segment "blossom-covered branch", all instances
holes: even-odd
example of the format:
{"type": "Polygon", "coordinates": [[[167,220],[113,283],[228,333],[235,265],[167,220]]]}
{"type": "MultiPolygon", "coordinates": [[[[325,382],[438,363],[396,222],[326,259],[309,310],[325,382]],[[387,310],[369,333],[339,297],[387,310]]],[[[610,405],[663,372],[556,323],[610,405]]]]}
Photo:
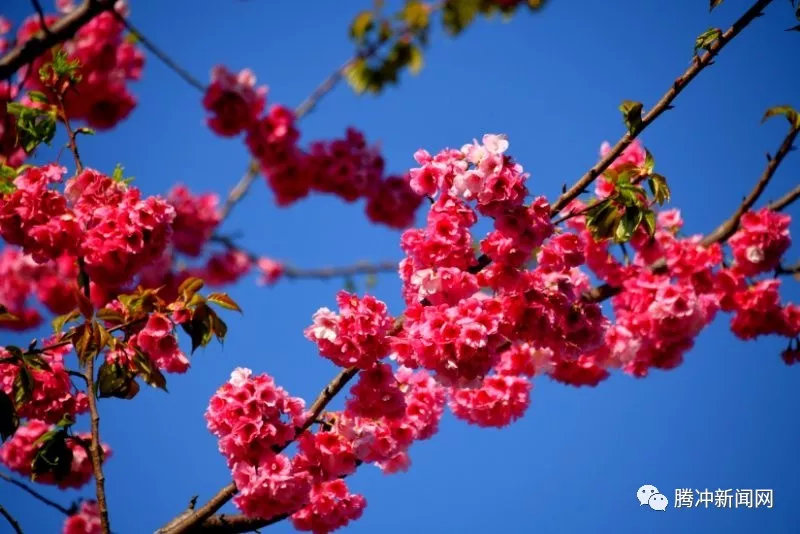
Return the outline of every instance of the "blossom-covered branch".
{"type": "Polygon", "coordinates": [[[708,47],[703,55],[694,57],[691,65],[684,73],[675,80],[670,88],[662,97],[645,115],[640,117],[629,131],[609,150],[606,155],[553,203],[551,211],[555,214],[559,212],[578,196],[616,160],[641,132],[665,111],[672,108],[672,102],[689,83],[706,67],[712,64],[715,56],[750,23],[756,18],[762,15],[762,11],[772,0],[759,0],[749,9],[729,28],[718,36],[708,47]]]}
{"type": "Polygon", "coordinates": [[[705,237],[703,243],[710,244],[727,240],[737,229],[741,218],[755,203],[761,195],[777,169],[787,154],[794,148],[793,144],[800,132],[800,124],[792,124],[789,131],[774,156],[768,156],[768,163],[762,174],[754,187],[731,217],[724,222],[716,229],[705,237]]]}
{"type": "Polygon", "coordinates": [[[82,4],[70,13],[49,26],[47,32],[43,31],[22,42],[0,58],[0,80],[7,80],[18,70],[25,65],[31,63],[50,48],[69,39],[83,26],[98,14],[112,9],[116,0],[85,0],[82,4]]]}

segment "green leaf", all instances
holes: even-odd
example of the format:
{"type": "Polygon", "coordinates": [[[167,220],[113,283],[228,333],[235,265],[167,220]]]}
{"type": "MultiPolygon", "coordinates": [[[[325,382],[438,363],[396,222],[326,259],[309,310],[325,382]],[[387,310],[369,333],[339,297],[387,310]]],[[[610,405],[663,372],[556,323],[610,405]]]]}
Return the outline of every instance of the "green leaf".
{"type": "Polygon", "coordinates": [[[642,103],[625,99],[619,107],[619,109],[623,114],[623,119],[629,133],[633,135],[637,132],[641,126],[641,115],[643,107],[642,103]]]}
{"type": "Polygon", "coordinates": [[[51,323],[55,334],[57,334],[62,332],[65,325],[78,319],[81,317],[79,310],[75,309],[70,312],[58,316],[53,319],[51,323]]]}
{"type": "Polygon", "coordinates": [[[669,200],[670,198],[670,191],[665,177],[654,172],[647,180],[655,201],[660,205],[669,200]]]}
{"type": "Polygon", "coordinates": [[[17,316],[9,312],[6,306],[0,305],[0,321],[16,321],[20,319],[17,316]]]}
{"type": "Polygon", "coordinates": [[[79,326],[74,329],[73,345],[78,356],[80,362],[84,363],[97,356],[108,344],[112,338],[106,329],[96,321],[92,320],[85,323],[79,326]]]}
{"type": "Polygon", "coordinates": [[[25,364],[19,366],[17,374],[13,382],[12,389],[15,405],[18,409],[27,402],[31,398],[33,390],[33,378],[31,373],[25,364]]]}
{"type": "Polygon", "coordinates": [[[10,194],[17,190],[14,181],[18,175],[14,168],[4,164],[5,163],[0,163],[0,194],[10,194]]]}
{"type": "Polygon", "coordinates": [[[711,28],[700,34],[696,39],[694,49],[694,55],[697,55],[697,52],[702,49],[709,50],[712,44],[718,40],[722,34],[721,28],[711,28]]]}
{"type": "Polygon", "coordinates": [[[19,419],[13,401],[0,389],[0,442],[4,442],[15,433],[19,425],[19,419]]]}
{"type": "Polygon", "coordinates": [[[113,397],[125,399],[131,399],[138,393],[139,387],[135,380],[135,375],[128,369],[116,363],[112,363],[104,362],[98,370],[96,386],[96,395],[101,398],[106,397],[113,397]]]}
{"type": "Polygon", "coordinates": [[[651,174],[653,172],[655,164],[654,158],[652,154],[649,150],[645,149],[646,157],[644,166],[644,170],[647,174],[651,174]]]}
{"type": "Polygon", "coordinates": [[[409,69],[412,74],[417,74],[422,68],[424,64],[422,51],[419,47],[411,45],[410,50],[409,69]]]}
{"type": "Polygon", "coordinates": [[[149,357],[139,350],[136,350],[133,361],[137,368],[139,373],[148,385],[167,391],[166,384],[166,379],[157,367],[153,363],[149,357]]]}
{"type": "Polygon", "coordinates": [[[427,29],[429,22],[429,8],[425,3],[418,0],[408,0],[403,9],[400,16],[405,23],[407,28],[413,31],[418,32],[427,29]]]}
{"type": "Polygon", "coordinates": [[[64,479],[71,471],[71,467],[73,456],[72,450],[67,444],[68,435],[64,428],[57,428],[46,433],[37,440],[41,445],[37,451],[31,463],[31,468],[34,478],[39,475],[51,473],[57,481],[64,479]]]}
{"type": "MultiPolygon", "coordinates": [[[[111,178],[116,182],[124,184],[128,184],[134,181],[134,177],[124,177],[124,168],[121,164],[117,163],[112,173],[111,178]]],[[[94,132],[92,129],[92,135],[94,132]]]]}
{"type": "Polygon", "coordinates": [[[192,315],[192,319],[181,324],[182,329],[190,336],[192,344],[192,354],[199,346],[205,346],[210,342],[213,332],[211,314],[215,315],[213,311],[205,304],[199,304],[195,309],[192,315]]]}
{"type": "Polygon", "coordinates": [[[91,135],[95,135],[96,133],[97,132],[93,129],[88,127],[80,127],[74,131],[77,134],[91,135]]]}
{"type": "Polygon", "coordinates": [[[368,10],[359,13],[353,20],[350,27],[350,36],[356,43],[361,44],[363,43],[367,34],[374,26],[373,13],[368,10]]]}
{"type": "Polygon", "coordinates": [[[443,23],[446,30],[453,35],[457,35],[467,27],[475,18],[479,12],[481,4],[481,0],[447,0],[443,7],[443,23]]]}
{"type": "Polygon", "coordinates": [[[51,371],[49,363],[42,357],[40,353],[36,352],[26,352],[22,357],[24,364],[28,367],[33,369],[40,370],[51,371]]]}
{"type": "Polygon", "coordinates": [[[637,208],[628,207],[618,223],[614,231],[614,240],[618,243],[624,243],[630,240],[633,234],[638,227],[642,220],[643,214],[641,210],[637,208]]]}
{"type": "Polygon", "coordinates": [[[125,319],[124,315],[118,311],[110,308],[102,308],[95,313],[95,317],[104,321],[114,323],[123,323],[125,319]]]}
{"type": "Polygon", "coordinates": [[[619,210],[609,198],[599,202],[586,212],[586,222],[587,226],[596,239],[605,239],[611,237],[621,215],[619,210]]]}
{"type": "Polygon", "coordinates": [[[39,69],[40,80],[44,83],[49,83],[54,78],[57,80],[69,80],[73,82],[79,82],[81,77],[78,71],[80,66],[80,61],[69,57],[63,49],[60,48],[53,53],[51,62],[48,62],[39,69]]]}
{"type": "Polygon", "coordinates": [[[55,135],[56,129],[56,113],[52,110],[43,110],[25,106],[18,102],[9,102],[6,106],[8,113],[12,115],[16,118],[16,123],[17,135],[19,143],[27,153],[32,152],[39,144],[43,142],[49,145],[55,135]]]}
{"type": "Polygon", "coordinates": [[[28,96],[32,101],[44,104],[49,104],[48,98],[45,94],[39,91],[29,91],[28,96]]]}
{"type": "Polygon", "coordinates": [[[228,330],[226,323],[217,315],[215,314],[211,316],[211,329],[217,339],[221,343],[223,343],[228,330]]]}
{"type": "Polygon", "coordinates": [[[241,309],[235,301],[226,293],[210,293],[206,298],[207,301],[218,305],[226,309],[236,311],[242,313],[241,309]]]}
{"type": "Polygon", "coordinates": [[[656,228],[656,218],[655,213],[651,210],[644,211],[643,223],[644,222],[649,235],[652,236],[655,234],[656,228]]]}
{"type": "Polygon", "coordinates": [[[188,302],[194,295],[198,291],[203,288],[204,282],[201,278],[195,277],[190,277],[185,280],[179,285],[178,289],[178,293],[183,299],[183,300],[188,302]]]}
{"type": "Polygon", "coordinates": [[[761,121],[762,123],[772,117],[782,115],[786,117],[793,129],[800,129],[800,115],[792,106],[784,105],[782,106],[776,106],[768,109],[763,116],[761,121]]]}

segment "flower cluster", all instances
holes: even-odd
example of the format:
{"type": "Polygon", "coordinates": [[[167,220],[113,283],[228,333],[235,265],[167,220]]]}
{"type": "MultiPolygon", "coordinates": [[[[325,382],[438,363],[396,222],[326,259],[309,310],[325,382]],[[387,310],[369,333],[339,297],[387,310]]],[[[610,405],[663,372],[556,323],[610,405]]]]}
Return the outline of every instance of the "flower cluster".
{"type": "Polygon", "coordinates": [[[350,521],[358,519],[362,514],[367,502],[362,495],[350,493],[347,486],[343,480],[338,479],[322,483],[312,488],[308,505],[291,516],[292,523],[299,530],[310,531],[316,534],[329,532],[347,525],[350,521]]]}
{"type": "Polygon", "coordinates": [[[80,506],[77,512],[69,516],[65,521],[63,527],[62,534],[102,534],[101,522],[99,514],[99,509],[96,501],[83,501],[80,506]]]}
{"type": "MultiPolygon", "coordinates": [[[[0,447],[0,462],[10,469],[19,473],[24,476],[29,477],[33,474],[32,463],[41,445],[38,440],[51,429],[50,425],[42,421],[31,419],[17,430],[13,437],[0,447]]],[[[78,488],[84,485],[91,479],[93,471],[90,459],[83,444],[78,440],[88,440],[91,436],[87,433],[76,434],[75,438],[67,437],[66,444],[72,457],[69,469],[62,477],[58,478],[51,472],[36,475],[37,482],[56,485],[61,488],[78,488]]],[[[111,456],[111,449],[103,443],[103,462],[111,456]]]]}
{"type": "MultiPolygon", "coordinates": [[[[0,162],[15,168],[24,162],[26,155],[24,149],[18,144],[18,135],[15,118],[7,109],[7,104],[13,101],[17,95],[17,88],[8,81],[0,81],[0,162]]],[[[2,52],[4,20],[0,16],[0,52],[2,52]]]]}
{"type": "Polygon", "coordinates": [[[765,208],[758,211],[745,213],[741,218],[738,231],[728,240],[735,262],[735,269],[740,273],[746,276],[752,276],[775,269],[778,265],[781,257],[790,246],[789,225],[791,219],[789,215],[774,212],[765,208]]]}
{"type": "Polygon", "coordinates": [[[233,466],[240,462],[258,465],[265,459],[274,456],[273,447],[281,447],[295,437],[295,426],[302,424],[304,404],[301,399],[290,397],[286,391],[276,385],[272,377],[264,374],[253,377],[250,369],[238,368],[231,373],[231,379],[214,394],[205,415],[209,430],[219,438],[219,450],[228,460],[229,465],[233,466]]]}
{"type": "Polygon", "coordinates": [[[388,353],[388,335],[392,325],[392,319],[388,314],[386,305],[368,294],[361,298],[342,290],[336,297],[339,308],[338,315],[327,308],[321,308],[313,315],[313,324],[307,328],[304,333],[307,338],[317,344],[321,355],[332,360],[335,364],[345,367],[353,366],[366,369],[388,353]]]}
{"type": "Polygon", "coordinates": [[[22,330],[39,325],[42,319],[39,310],[29,304],[30,297],[34,296],[46,306],[48,310],[56,314],[64,314],[75,307],[75,281],[79,270],[73,257],[66,255],[45,263],[38,263],[15,247],[7,246],[0,251],[0,305],[5,306],[16,319],[12,320],[0,321],[0,327],[16,330],[22,330]]]}
{"type": "MultiPolygon", "coordinates": [[[[127,82],[140,79],[144,61],[143,52],[131,41],[124,38],[124,24],[112,13],[107,11],[98,15],[78,29],[74,37],[63,44],[62,49],[67,55],[69,60],[78,60],[80,65],[80,79],[72,90],[65,95],[66,114],[71,118],[85,120],[92,128],[109,129],[127,117],[136,105],[136,98],[129,92],[127,82]]],[[[44,85],[36,74],[41,67],[52,60],[52,53],[47,53],[37,58],[29,68],[35,73],[29,76],[24,68],[19,74],[26,88],[40,91],[44,90],[44,85]]],[[[22,23],[17,33],[18,42],[23,43],[42,30],[40,19],[37,15],[33,15],[22,23]]],[[[122,16],[127,16],[127,6],[119,2],[117,13],[122,16]]],[[[59,19],[54,15],[46,15],[45,22],[49,25],[59,19]]]]}
{"type": "MultiPolygon", "coordinates": [[[[73,417],[88,410],[88,401],[84,392],[76,391],[70,380],[70,377],[64,364],[64,357],[70,352],[72,347],[68,345],[57,349],[51,349],[41,353],[42,364],[38,369],[21,362],[0,363],[0,391],[13,398],[15,381],[20,373],[25,373],[31,378],[31,398],[19,407],[18,414],[22,417],[41,420],[47,423],[57,423],[65,416],[73,417]]],[[[12,354],[0,347],[0,360],[9,358],[12,354]]]]}
{"type": "Polygon", "coordinates": [[[149,357],[159,368],[172,373],[183,373],[189,368],[189,361],[186,356],[179,348],[177,339],[173,331],[172,321],[166,316],[160,313],[151,313],[148,318],[143,328],[131,337],[130,344],[137,347],[149,357]]]}
{"type": "Polygon", "coordinates": [[[167,194],[167,200],[172,206],[175,212],[175,216],[172,226],[172,243],[176,250],[190,256],[199,256],[204,244],[209,240],[220,221],[220,214],[217,208],[219,200],[217,195],[211,193],[199,195],[193,195],[184,185],[177,185],[167,194]]]}
{"type": "Polygon", "coordinates": [[[278,104],[272,106],[264,113],[267,89],[263,87],[254,88],[255,78],[249,70],[243,70],[236,76],[223,67],[217,66],[212,73],[212,82],[205,93],[203,104],[213,114],[209,119],[209,127],[221,136],[234,136],[245,130],[247,146],[273,190],[278,205],[288,205],[308,195],[312,190],[334,194],[349,202],[362,198],[367,199],[366,212],[371,221],[397,228],[405,228],[413,222],[414,214],[422,199],[411,190],[406,179],[398,176],[384,176],[384,162],[377,149],[368,145],[362,133],[350,128],[342,139],[312,142],[307,151],[298,146],[299,134],[292,111],[278,104]]]}
{"type": "Polygon", "coordinates": [[[67,181],[64,194],[49,188],[51,184],[60,182],[66,170],[53,164],[40,167],[30,167],[14,180],[16,191],[0,197],[0,233],[8,243],[18,245],[37,262],[42,263],[59,258],[65,254],[84,257],[87,272],[94,283],[109,288],[119,287],[131,280],[139,271],[160,257],[170,241],[172,223],[175,213],[171,205],[157,197],[142,198],[138,189],[115,181],[99,172],[88,169],[67,181]]]}
{"type": "Polygon", "coordinates": [[[267,87],[263,86],[255,88],[255,75],[249,69],[243,69],[237,76],[230,72],[223,66],[219,65],[213,68],[211,76],[212,82],[208,87],[204,96],[203,105],[212,114],[208,119],[208,125],[217,134],[223,136],[234,136],[249,128],[257,119],[264,109],[266,102],[267,87]]]}

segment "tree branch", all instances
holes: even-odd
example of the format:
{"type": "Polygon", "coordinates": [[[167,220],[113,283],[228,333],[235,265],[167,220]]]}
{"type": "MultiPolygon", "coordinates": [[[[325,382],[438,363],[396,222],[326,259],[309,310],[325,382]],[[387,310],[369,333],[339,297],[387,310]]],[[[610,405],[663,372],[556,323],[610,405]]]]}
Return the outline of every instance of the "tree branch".
{"type": "Polygon", "coordinates": [[[800,184],[787,193],[782,197],[766,205],[766,208],[775,211],[780,211],[786,207],[790,205],[800,197],[800,184]]]}
{"type": "MultiPolygon", "coordinates": [[[[188,510],[157,531],[157,534],[176,534],[190,531],[197,528],[235,495],[237,491],[235,484],[231,482],[220,490],[206,503],[200,508],[188,510]]],[[[358,368],[348,368],[342,370],[326,385],[312,404],[309,410],[310,414],[302,426],[296,428],[294,438],[280,447],[274,449],[275,453],[280,453],[312,425],[317,418],[331,401],[358,372],[358,368]]],[[[396,333],[401,326],[396,326],[392,333],[396,333]]],[[[251,526],[250,530],[259,527],[251,526]]]]}
{"type": "MultiPolygon", "coordinates": [[[[800,131],[800,129],[792,127],[789,133],[782,143],[774,158],[769,158],[767,165],[753,188],[730,217],[723,222],[716,230],[706,236],[701,242],[705,246],[724,242],[735,233],[742,215],[754,205],[787,153],[791,151],[792,143],[800,131]]],[[[590,302],[599,302],[607,299],[620,292],[621,288],[611,286],[607,284],[603,284],[586,291],[583,295],[583,299],[590,302]]],[[[661,272],[666,269],[666,261],[662,258],[649,266],[650,271],[661,272]]],[[[794,199],[800,196],[800,185],[796,189],[775,203],[766,206],[772,210],[771,206],[784,202],[786,198],[794,195],[794,199]]],[[[779,205],[779,208],[789,204],[791,200],[779,205]]]]}
{"type": "Polygon", "coordinates": [[[749,9],[727,30],[711,45],[703,56],[696,56],[691,65],[682,75],[678,77],[670,88],[654,106],[642,117],[641,124],[632,132],[626,132],[623,136],[604,157],[576,182],[573,186],[563,193],[551,207],[551,212],[555,215],[584,191],[587,186],[603,173],[634,139],[665,111],[672,108],[671,104],[681,91],[706,67],[713,64],[713,58],[737,35],[751,22],[756,18],[762,15],[762,10],[773,0],[759,0],[749,9]]]}
{"type": "Polygon", "coordinates": [[[19,524],[11,514],[0,504],[0,515],[4,516],[13,529],[16,534],[24,534],[19,524]]]}
{"type": "MultiPolygon", "coordinates": [[[[366,274],[376,274],[392,272],[398,272],[398,262],[388,260],[374,263],[361,261],[352,265],[339,267],[300,268],[284,265],[282,274],[289,279],[327,279],[366,274]]],[[[237,245],[229,236],[211,236],[212,241],[223,244],[226,248],[244,253],[252,263],[256,263],[260,257],[256,254],[237,245]]]]}
{"type": "Polygon", "coordinates": [[[768,159],[767,165],[755,186],[730,218],[723,222],[719,227],[709,234],[703,240],[703,244],[708,245],[712,243],[725,241],[736,232],[741,218],[756,202],[768,184],[778,167],[785,157],[793,148],[793,143],[800,132],[800,128],[792,127],[776,153],[774,157],[768,159]]]}
{"type": "Polygon", "coordinates": [[[26,41],[17,45],[0,59],[0,80],[9,79],[18,69],[31,62],[44,53],[50,48],[69,39],[85,24],[97,15],[112,8],[116,0],[85,0],[82,4],[67,15],[57,21],[49,27],[49,32],[41,31],[26,41]]]}
{"type": "Polygon", "coordinates": [[[171,58],[148,38],[141,33],[132,23],[123,16],[115,11],[113,12],[118,21],[124,25],[129,32],[137,38],[139,42],[165,65],[190,85],[195,88],[204,93],[206,90],[206,86],[171,58]]]}
{"type": "Polygon", "coordinates": [[[68,516],[73,514],[77,510],[77,506],[74,503],[69,509],[56,502],[51,500],[25,484],[0,471],[0,478],[18,487],[46,505],[56,509],[63,514],[68,516]]]}

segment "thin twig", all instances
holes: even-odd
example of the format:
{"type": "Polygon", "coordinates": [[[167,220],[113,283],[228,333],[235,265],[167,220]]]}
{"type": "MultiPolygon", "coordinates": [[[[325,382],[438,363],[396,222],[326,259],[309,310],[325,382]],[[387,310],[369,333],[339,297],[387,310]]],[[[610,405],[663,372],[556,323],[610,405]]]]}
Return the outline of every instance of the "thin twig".
{"type": "MultiPolygon", "coordinates": [[[[358,60],[370,58],[380,49],[384,42],[377,42],[359,50],[356,54],[327,76],[296,108],[294,113],[296,120],[300,119],[312,111],[323,97],[327,95],[345,75],[348,69],[358,60]]],[[[251,160],[245,173],[230,192],[221,210],[221,221],[228,217],[234,206],[243,198],[258,175],[260,166],[256,160],[251,160]]],[[[442,2],[430,7],[431,13],[441,8],[442,2]]],[[[405,35],[411,30],[407,27],[401,30],[401,35],[405,35]]]]}
{"type": "Polygon", "coordinates": [[[58,104],[62,122],[65,126],[68,136],[68,145],[74,157],[76,168],[76,173],[80,173],[83,171],[83,167],[76,140],[76,132],[72,129],[66,110],[62,96],[58,90],[54,91],[58,104]]]}
{"type": "Polygon", "coordinates": [[[87,395],[90,412],[91,434],[90,456],[94,473],[96,485],[96,493],[101,523],[103,534],[111,534],[110,525],[105,490],[105,479],[102,467],[102,459],[103,452],[101,448],[99,436],[100,435],[99,424],[100,419],[98,410],[94,384],[94,357],[89,357],[86,362],[85,374],[87,385],[87,395]]]}
{"type": "MultiPolygon", "coordinates": [[[[702,244],[706,246],[725,242],[736,230],[742,215],[756,202],[787,153],[791,150],[792,143],[799,130],[793,127],[789,134],[784,140],[774,158],[770,158],[765,169],[753,188],[730,217],[723,222],[718,228],[703,239],[702,244]]],[[[583,294],[583,299],[589,302],[599,302],[607,299],[619,293],[622,289],[608,284],[602,284],[587,291],[583,294]]],[[[666,269],[666,261],[662,258],[649,266],[650,271],[661,272],[666,269]]],[[[800,195],[800,185],[795,190],[795,199],[800,195]]],[[[793,193],[791,193],[778,202],[783,201],[793,193]]],[[[780,204],[779,208],[785,206],[780,204]]]]}
{"type": "Polygon", "coordinates": [[[16,486],[46,505],[56,509],[63,514],[68,516],[73,514],[77,510],[77,506],[73,504],[69,509],[58,503],[53,501],[21,482],[4,473],[0,472],[0,478],[11,484],[16,486]]]}
{"type": "Polygon", "coordinates": [[[24,534],[19,524],[13,516],[0,504],[0,515],[4,516],[13,529],[16,534],[24,534]]]}
{"type": "Polygon", "coordinates": [[[800,197],[800,184],[787,193],[782,197],[766,205],[766,208],[775,211],[780,211],[790,205],[800,197]]]}
{"type": "Polygon", "coordinates": [[[776,268],[775,275],[792,275],[794,276],[800,274],[800,261],[795,264],[790,266],[784,266],[780,265],[776,268]]]}
{"type": "MultiPolygon", "coordinates": [[[[187,532],[197,527],[213,514],[233,497],[238,491],[235,485],[232,481],[220,490],[201,507],[188,510],[157,531],[157,534],[175,534],[187,532]]],[[[358,372],[358,368],[348,368],[340,371],[323,389],[312,404],[309,410],[310,414],[302,425],[296,429],[294,438],[280,447],[273,449],[277,453],[281,452],[310,427],[330,402],[358,372]]],[[[259,527],[251,525],[250,530],[259,527]]]]}
{"type": "MultiPolygon", "coordinates": [[[[283,276],[292,279],[317,279],[321,280],[359,275],[369,275],[385,273],[396,273],[398,268],[398,261],[386,261],[377,262],[358,262],[353,265],[338,267],[300,268],[283,265],[283,276]]],[[[228,249],[244,253],[253,264],[258,263],[260,256],[251,251],[245,249],[236,244],[233,239],[227,236],[213,235],[210,240],[222,244],[228,249]]]]}
{"type": "Polygon", "coordinates": [[[130,21],[120,14],[113,10],[115,16],[126,28],[131,34],[135,36],[142,45],[152,53],[166,66],[173,71],[191,86],[204,93],[206,89],[205,85],[177,63],[138,30],[130,21]]]}
{"type": "Polygon", "coordinates": [[[755,186],[743,201],[733,215],[703,239],[703,243],[707,245],[712,243],[726,241],[737,229],[741,218],[755,203],[761,195],[785,156],[792,150],[793,143],[800,132],[800,128],[792,127],[779,148],[774,157],[768,159],[767,165],[755,186]]]}
{"type": "Polygon", "coordinates": [[[258,175],[259,169],[259,165],[257,161],[251,160],[245,173],[229,193],[223,206],[220,210],[220,224],[229,216],[234,206],[243,198],[258,175]]]}
{"type": "Polygon", "coordinates": [[[756,18],[762,15],[762,10],[773,0],[759,0],[749,9],[727,30],[710,46],[704,55],[695,57],[689,68],[680,76],[676,79],[670,88],[654,106],[642,117],[640,125],[631,132],[626,132],[607,154],[552,204],[551,211],[554,216],[584,191],[586,187],[605,171],[642,131],[665,111],[672,108],[671,104],[681,91],[706,67],[713,64],[713,58],[737,35],[751,22],[756,18]]]}
{"type": "Polygon", "coordinates": [[[46,17],[43,9],[41,5],[39,0],[32,0],[32,3],[37,14],[39,19],[40,25],[42,29],[45,33],[49,35],[51,33],[46,21],[46,17]]]}
{"type": "Polygon", "coordinates": [[[113,8],[115,0],[85,0],[82,4],[67,15],[57,21],[49,27],[49,32],[41,32],[20,43],[0,58],[0,80],[7,80],[18,70],[46,52],[53,46],[69,39],[85,24],[97,15],[113,8]]]}

